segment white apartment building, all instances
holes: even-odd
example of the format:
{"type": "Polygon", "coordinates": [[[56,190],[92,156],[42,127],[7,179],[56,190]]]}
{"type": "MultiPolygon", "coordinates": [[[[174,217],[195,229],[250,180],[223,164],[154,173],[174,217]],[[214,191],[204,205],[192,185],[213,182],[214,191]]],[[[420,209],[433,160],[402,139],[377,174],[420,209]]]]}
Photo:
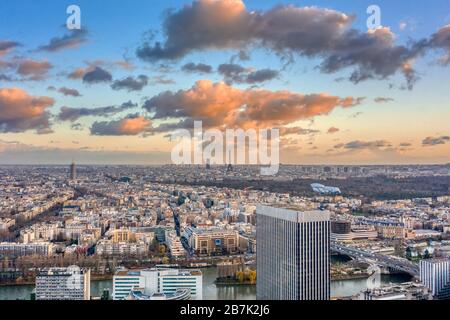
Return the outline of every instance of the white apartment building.
{"type": "Polygon", "coordinates": [[[36,300],[90,300],[90,269],[81,269],[75,266],[65,268],[51,268],[40,271],[36,278],[36,300]]]}
{"type": "Polygon", "coordinates": [[[60,227],[58,223],[44,224],[37,224],[25,229],[20,231],[20,238],[21,242],[26,243],[30,243],[34,242],[38,240],[43,241],[50,241],[56,239],[60,232],[60,227]]]}
{"type": "Polygon", "coordinates": [[[202,272],[198,270],[166,269],[160,268],[154,268],[135,271],[127,270],[118,271],[114,277],[113,282],[113,300],[122,300],[128,297],[133,289],[139,289],[146,295],[150,296],[156,293],[161,293],[167,295],[174,295],[178,289],[190,289],[191,297],[194,300],[202,300],[203,296],[202,291],[202,272]]]}
{"type": "Polygon", "coordinates": [[[114,256],[131,255],[135,256],[136,255],[144,255],[148,253],[148,245],[143,242],[139,242],[133,243],[123,242],[115,243],[110,240],[99,240],[96,246],[96,254],[103,256],[114,256]]]}
{"type": "Polygon", "coordinates": [[[186,256],[186,251],[183,246],[181,242],[179,237],[177,237],[175,230],[166,230],[165,233],[165,242],[169,250],[172,257],[182,257],[186,256]]]}
{"type": "Polygon", "coordinates": [[[49,256],[53,254],[55,250],[55,246],[51,243],[46,242],[28,243],[20,243],[4,242],[0,244],[0,254],[8,256],[15,256],[13,257],[21,256],[37,254],[47,256],[49,256]]]}

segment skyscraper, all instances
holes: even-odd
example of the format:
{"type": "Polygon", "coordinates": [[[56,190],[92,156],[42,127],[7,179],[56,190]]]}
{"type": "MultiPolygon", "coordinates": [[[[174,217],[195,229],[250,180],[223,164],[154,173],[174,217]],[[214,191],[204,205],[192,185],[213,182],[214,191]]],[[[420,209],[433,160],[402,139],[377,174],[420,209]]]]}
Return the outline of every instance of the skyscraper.
{"type": "Polygon", "coordinates": [[[76,180],[77,176],[76,178],[76,166],[75,162],[72,162],[70,166],[70,180],[76,180]]]}
{"type": "Polygon", "coordinates": [[[430,289],[432,294],[435,299],[450,299],[450,260],[446,259],[431,259],[427,260],[421,260],[420,265],[420,278],[422,283],[429,289],[430,289]]]}
{"type": "Polygon", "coordinates": [[[329,259],[330,229],[330,215],[328,211],[311,211],[303,212],[293,208],[285,208],[262,206],[257,206],[257,299],[264,300],[328,300],[330,296],[330,263],[329,259]]]}

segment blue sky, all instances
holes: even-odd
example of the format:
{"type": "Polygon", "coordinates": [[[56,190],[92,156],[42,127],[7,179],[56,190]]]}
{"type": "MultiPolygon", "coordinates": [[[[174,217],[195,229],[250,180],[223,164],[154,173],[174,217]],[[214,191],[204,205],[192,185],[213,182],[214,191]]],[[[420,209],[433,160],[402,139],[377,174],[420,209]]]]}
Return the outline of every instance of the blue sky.
{"type": "MultiPolygon", "coordinates": [[[[164,42],[163,27],[166,12],[178,12],[192,1],[148,1],[144,0],[118,1],[59,1],[3,0],[0,5],[0,41],[17,41],[22,45],[0,57],[3,62],[28,60],[47,61],[53,66],[46,76],[38,81],[30,81],[15,77],[8,81],[0,81],[0,88],[19,88],[31,96],[48,96],[55,100],[53,105],[47,109],[56,118],[62,106],[73,108],[94,108],[119,105],[130,100],[139,105],[134,109],[100,118],[84,117],[77,119],[84,129],[75,131],[69,122],[51,120],[52,132],[45,135],[37,134],[32,130],[0,132],[0,141],[17,143],[15,157],[7,160],[21,162],[29,150],[51,154],[50,149],[66,150],[71,156],[82,148],[84,152],[132,152],[136,153],[169,152],[170,148],[163,134],[112,136],[96,136],[91,129],[94,122],[122,120],[129,113],[138,113],[156,125],[162,122],[142,107],[145,101],[165,91],[189,90],[198,80],[207,80],[215,83],[225,80],[216,70],[220,64],[229,63],[232,56],[240,50],[235,47],[217,50],[195,50],[174,61],[144,61],[136,55],[136,49],[142,45],[148,31],[156,31],[156,40],[164,42]],[[89,68],[89,63],[107,70],[114,81],[145,74],[149,79],[149,84],[140,91],[112,90],[110,84],[89,84],[77,79],[68,79],[68,74],[78,68],[89,68]],[[66,7],[72,4],[80,5],[82,16],[82,26],[88,30],[87,41],[76,47],[55,52],[39,51],[39,47],[49,43],[51,38],[65,36],[66,7]],[[187,73],[180,70],[183,65],[190,62],[210,65],[214,71],[208,74],[187,73]],[[48,87],[78,89],[82,97],[65,96],[48,87]],[[117,65],[117,61],[128,61],[134,68],[126,70],[117,65]],[[170,69],[162,72],[160,65],[168,65],[170,69]],[[172,81],[162,84],[160,78],[172,81]]],[[[280,72],[278,76],[266,82],[258,84],[255,90],[286,91],[305,94],[324,93],[339,97],[365,97],[365,102],[353,108],[337,108],[329,114],[297,119],[284,125],[305,127],[321,132],[314,135],[297,137],[297,151],[286,156],[286,162],[294,162],[298,159],[313,163],[358,161],[362,163],[399,162],[446,162],[449,149],[446,138],[438,145],[424,147],[423,141],[426,137],[441,138],[450,135],[447,122],[450,115],[449,66],[437,65],[436,60],[443,55],[442,50],[427,50],[425,54],[414,59],[414,69],[420,77],[412,90],[401,89],[406,79],[398,71],[385,79],[363,81],[357,84],[346,80],[353,68],[345,68],[331,74],[320,72],[317,67],[324,60],[322,55],[313,57],[297,56],[294,62],[283,68],[284,64],[278,55],[264,47],[252,46],[250,50],[251,60],[235,62],[253,70],[271,69],[280,72]],[[327,154],[337,144],[345,144],[353,141],[387,141],[385,150],[370,147],[356,151],[327,154]],[[393,99],[390,103],[378,104],[373,101],[378,97],[393,99]],[[326,134],[330,126],[341,129],[336,135],[326,134]],[[408,142],[412,146],[401,150],[392,150],[399,145],[408,142]]],[[[350,27],[366,33],[367,6],[375,4],[381,8],[383,27],[388,27],[395,36],[395,45],[406,45],[412,41],[429,38],[444,26],[450,24],[450,4],[447,0],[413,1],[266,1],[246,0],[245,4],[247,11],[265,12],[277,6],[305,7],[312,6],[356,16],[350,27]]],[[[233,87],[243,90],[253,89],[248,83],[232,83],[233,87]]],[[[0,164],[3,150],[12,151],[4,146],[0,151],[0,164]]],[[[144,155],[138,162],[148,163],[144,155]]],[[[79,158],[82,163],[85,155],[80,154],[79,158]]]]}

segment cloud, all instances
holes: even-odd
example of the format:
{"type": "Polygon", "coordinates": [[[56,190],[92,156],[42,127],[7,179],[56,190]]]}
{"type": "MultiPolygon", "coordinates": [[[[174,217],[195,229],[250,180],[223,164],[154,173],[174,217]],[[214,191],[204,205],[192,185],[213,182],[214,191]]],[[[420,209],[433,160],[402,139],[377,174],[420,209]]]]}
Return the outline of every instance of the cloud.
{"type": "Polygon", "coordinates": [[[86,72],[83,76],[83,82],[91,84],[103,82],[108,82],[112,81],[112,75],[107,71],[97,66],[91,71],[86,72]]]}
{"type": "Polygon", "coordinates": [[[97,116],[104,117],[116,114],[132,108],[137,107],[138,106],[130,101],[126,102],[119,106],[111,106],[95,108],[72,108],[64,106],[62,107],[58,116],[58,120],[63,121],[69,121],[74,122],[82,117],[93,116],[97,116]]]}
{"type": "Polygon", "coordinates": [[[386,140],[366,141],[355,140],[345,144],[340,143],[342,144],[335,145],[334,149],[339,149],[343,148],[349,150],[353,150],[374,149],[380,149],[391,148],[392,144],[386,140]]]}
{"type": "Polygon", "coordinates": [[[120,61],[115,61],[114,64],[120,67],[125,70],[133,70],[134,68],[133,64],[130,61],[126,60],[118,60],[120,61]]]}
{"type": "Polygon", "coordinates": [[[150,131],[151,129],[151,121],[143,116],[137,115],[129,115],[125,118],[120,120],[105,122],[94,122],[90,130],[92,135],[107,136],[133,136],[150,131]]]}
{"type": "Polygon", "coordinates": [[[450,136],[442,136],[438,137],[427,137],[422,141],[422,145],[426,147],[427,146],[433,146],[445,144],[450,141],[450,136]]]}
{"type": "Polygon", "coordinates": [[[418,21],[414,18],[410,17],[405,17],[405,18],[401,20],[398,24],[398,28],[402,31],[415,31],[419,25],[418,21]]]}
{"type": "Polygon", "coordinates": [[[363,103],[366,98],[364,97],[359,97],[355,98],[351,97],[347,97],[343,99],[342,98],[341,103],[342,107],[347,108],[348,108],[360,105],[363,103]]]}
{"type": "Polygon", "coordinates": [[[335,127],[330,127],[332,128],[329,128],[327,132],[328,134],[332,134],[336,133],[340,131],[340,129],[335,127]]]}
{"type": "Polygon", "coordinates": [[[324,93],[312,94],[293,93],[288,91],[275,91],[250,89],[242,90],[231,86],[223,82],[214,83],[208,80],[199,80],[190,90],[180,90],[176,92],[168,91],[163,92],[147,100],[144,104],[144,108],[152,114],[153,119],[179,118],[186,123],[186,119],[203,121],[204,127],[276,127],[283,126],[302,119],[309,119],[319,115],[325,115],[338,107],[349,107],[356,104],[357,98],[342,98],[324,93]]]}
{"type": "Polygon", "coordinates": [[[247,51],[243,50],[239,50],[239,52],[231,57],[230,62],[230,63],[234,63],[235,60],[245,61],[249,61],[251,59],[250,55],[247,51]]]}
{"type": "Polygon", "coordinates": [[[242,74],[247,72],[247,69],[240,65],[236,64],[228,63],[230,64],[223,64],[219,65],[218,70],[219,73],[225,77],[225,79],[229,82],[242,82],[242,74]]]}
{"type": "Polygon", "coordinates": [[[428,47],[435,49],[440,49],[444,50],[444,55],[442,55],[439,59],[439,63],[444,66],[446,66],[450,65],[450,24],[445,26],[440,29],[434,34],[432,36],[428,43],[428,47]]]}
{"type": "Polygon", "coordinates": [[[13,49],[20,46],[20,45],[18,42],[6,40],[0,40],[0,57],[5,55],[7,54],[13,49]]]}
{"type": "Polygon", "coordinates": [[[403,143],[400,143],[399,146],[402,147],[407,147],[412,146],[412,144],[407,142],[403,143]]]}
{"type": "Polygon", "coordinates": [[[162,85],[175,84],[175,81],[171,79],[167,78],[164,76],[158,75],[160,76],[155,76],[150,79],[150,83],[153,84],[158,84],[162,85]]]}
{"type": "Polygon", "coordinates": [[[385,97],[378,97],[374,99],[374,102],[379,103],[387,103],[395,101],[393,98],[385,97]]]}
{"type": "Polygon", "coordinates": [[[69,73],[68,78],[73,80],[82,79],[86,73],[87,71],[86,69],[82,68],[78,68],[69,73]]]}
{"type": "Polygon", "coordinates": [[[55,52],[60,51],[66,49],[70,49],[78,47],[82,44],[87,41],[87,36],[88,32],[84,29],[79,30],[73,30],[69,33],[61,37],[56,37],[52,38],[48,44],[39,47],[38,50],[40,51],[55,52]]]}
{"type": "Polygon", "coordinates": [[[275,70],[267,69],[261,69],[263,70],[259,70],[252,72],[246,76],[246,82],[250,84],[257,83],[259,83],[274,79],[275,78],[279,75],[279,72],[275,70]]]}
{"type": "Polygon", "coordinates": [[[357,112],[349,116],[349,118],[356,118],[362,115],[364,113],[360,112],[357,112]]]}
{"type": "Polygon", "coordinates": [[[412,143],[406,142],[402,142],[404,143],[401,143],[400,142],[399,147],[404,148],[411,147],[412,145],[412,143]]]}
{"type": "Polygon", "coordinates": [[[226,82],[231,83],[235,82],[238,83],[245,83],[252,84],[265,82],[271,80],[275,78],[279,75],[279,71],[268,69],[264,69],[255,71],[237,64],[230,63],[228,64],[223,64],[219,65],[218,70],[219,73],[224,76],[226,82]]]}
{"type": "Polygon", "coordinates": [[[47,128],[38,128],[36,131],[37,134],[40,135],[45,135],[54,133],[54,130],[49,127],[47,128]]]}
{"type": "Polygon", "coordinates": [[[46,110],[54,104],[54,100],[49,97],[30,96],[27,92],[19,88],[0,88],[0,132],[22,132],[33,129],[38,130],[46,129],[50,127],[50,121],[49,123],[50,113],[46,110]]]}
{"type": "Polygon", "coordinates": [[[17,63],[6,61],[0,61],[0,69],[13,69],[17,67],[17,63]]]}
{"type": "Polygon", "coordinates": [[[191,62],[192,63],[188,63],[182,66],[182,71],[192,73],[211,73],[212,71],[212,67],[209,65],[201,63],[196,64],[191,62]]]}
{"type": "Polygon", "coordinates": [[[89,61],[83,61],[88,66],[84,67],[80,67],[73,70],[67,74],[67,77],[72,80],[76,80],[83,79],[87,77],[85,82],[107,82],[112,81],[112,77],[110,72],[106,70],[113,70],[119,68],[126,70],[132,70],[135,68],[130,61],[126,60],[117,60],[112,62],[99,59],[95,60],[89,61]]]}
{"type": "Polygon", "coordinates": [[[58,91],[60,93],[66,96],[80,97],[81,95],[78,90],[65,87],[61,87],[58,91]]]}
{"type": "Polygon", "coordinates": [[[280,136],[295,135],[312,135],[316,134],[320,132],[319,130],[310,129],[306,129],[299,127],[281,127],[283,128],[279,128],[279,132],[280,136]]]}
{"type": "Polygon", "coordinates": [[[71,125],[71,129],[77,131],[82,131],[83,129],[83,127],[81,123],[74,123],[71,125]]]}
{"type": "Polygon", "coordinates": [[[0,81],[12,81],[13,79],[9,76],[4,74],[0,74],[0,81]]]}
{"type": "Polygon", "coordinates": [[[112,90],[120,90],[124,89],[130,91],[128,92],[135,91],[139,91],[143,89],[148,83],[148,77],[144,75],[140,75],[136,78],[130,76],[121,80],[115,80],[111,86],[112,90]]]}
{"type": "Polygon", "coordinates": [[[17,73],[22,76],[27,78],[30,80],[41,80],[45,78],[50,69],[54,67],[47,61],[38,61],[30,59],[21,61],[18,65],[17,73]]]}
{"type": "Polygon", "coordinates": [[[248,11],[241,0],[197,0],[179,9],[170,11],[166,14],[163,24],[163,42],[151,38],[141,44],[136,53],[140,59],[150,62],[165,60],[178,60],[193,52],[209,50],[241,49],[250,46],[266,48],[279,55],[290,60],[298,56],[322,59],[319,68],[322,72],[332,73],[348,68],[352,70],[349,80],[355,83],[370,79],[385,79],[397,73],[403,73],[410,89],[418,78],[411,65],[413,60],[422,54],[432,45],[442,47],[437,35],[431,42],[413,41],[407,45],[397,45],[395,35],[387,28],[380,28],[363,32],[352,27],[356,17],[335,10],[313,7],[299,7],[292,5],[280,5],[265,11],[248,11]]]}
{"type": "Polygon", "coordinates": [[[399,22],[399,29],[401,30],[405,30],[407,28],[408,24],[406,21],[403,21],[399,22]]]}

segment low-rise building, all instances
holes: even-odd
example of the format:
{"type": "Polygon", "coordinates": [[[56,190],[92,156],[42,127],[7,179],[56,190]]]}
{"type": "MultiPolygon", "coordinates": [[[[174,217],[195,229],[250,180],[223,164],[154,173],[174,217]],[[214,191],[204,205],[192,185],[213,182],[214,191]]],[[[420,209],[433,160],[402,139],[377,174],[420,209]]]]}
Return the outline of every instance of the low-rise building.
{"type": "Polygon", "coordinates": [[[15,224],[15,220],[10,218],[0,218],[0,231],[5,231],[14,226],[15,224]]]}
{"type": "Polygon", "coordinates": [[[217,228],[186,228],[184,236],[187,240],[188,244],[195,254],[202,255],[215,255],[232,254],[238,252],[239,235],[237,231],[217,228]]]}
{"type": "Polygon", "coordinates": [[[52,255],[55,251],[55,246],[52,244],[47,242],[25,243],[18,243],[4,242],[0,244],[0,254],[5,256],[14,257],[30,255],[35,255],[35,254],[39,255],[48,256],[52,255]]]}
{"type": "Polygon", "coordinates": [[[96,246],[96,254],[102,256],[140,256],[148,254],[148,245],[142,242],[129,243],[125,242],[121,242],[115,243],[110,240],[99,240],[96,246]]]}

